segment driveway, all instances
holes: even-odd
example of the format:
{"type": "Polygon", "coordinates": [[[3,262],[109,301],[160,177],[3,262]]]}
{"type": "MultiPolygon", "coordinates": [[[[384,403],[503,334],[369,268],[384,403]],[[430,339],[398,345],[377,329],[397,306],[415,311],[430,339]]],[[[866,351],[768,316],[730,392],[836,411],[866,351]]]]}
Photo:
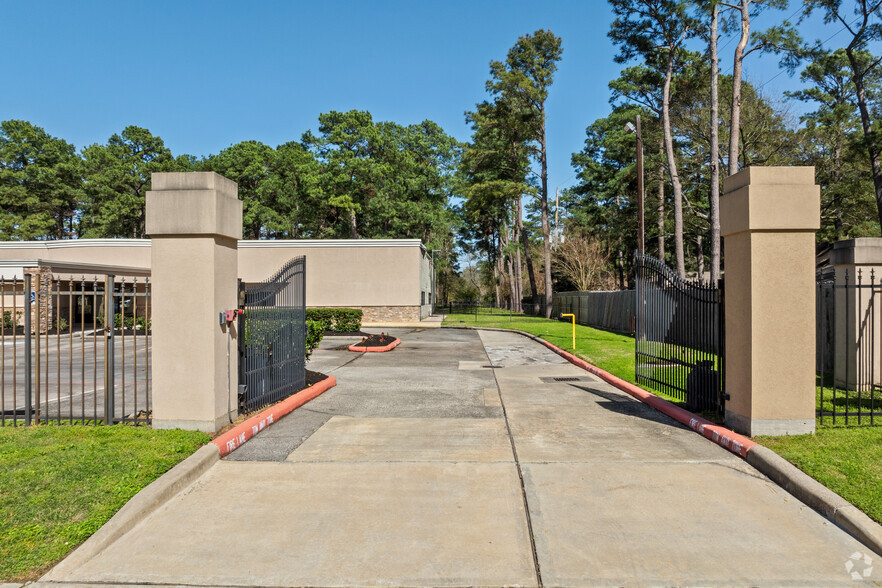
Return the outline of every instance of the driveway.
{"type": "Polygon", "coordinates": [[[61,586],[82,583],[224,586],[414,586],[853,585],[844,563],[863,546],[776,486],[739,458],[568,363],[536,343],[510,333],[428,329],[395,332],[403,343],[389,354],[354,354],[344,349],[352,340],[328,338],[308,367],[337,376],[339,385],[286,417],[222,461],[135,528],[65,578],[46,577],[61,586]]]}

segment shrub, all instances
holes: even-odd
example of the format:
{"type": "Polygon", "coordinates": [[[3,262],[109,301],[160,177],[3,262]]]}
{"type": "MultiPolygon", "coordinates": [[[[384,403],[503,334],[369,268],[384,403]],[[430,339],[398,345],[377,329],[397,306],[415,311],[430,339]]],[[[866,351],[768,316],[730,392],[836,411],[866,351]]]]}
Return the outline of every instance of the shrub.
{"type": "Polygon", "coordinates": [[[59,317],[57,320],[56,324],[56,328],[60,331],[66,331],[68,328],[68,321],[64,318],[59,317]]]}
{"type": "Polygon", "coordinates": [[[360,309],[340,308],[311,308],[306,310],[306,315],[307,321],[318,321],[325,324],[325,330],[332,332],[353,332],[361,330],[361,322],[363,313],[360,309]]]}
{"type": "Polygon", "coordinates": [[[323,321],[312,320],[306,319],[306,334],[305,357],[308,362],[312,352],[318,347],[323,337],[324,332],[326,329],[326,323],[323,321]]]}
{"type": "Polygon", "coordinates": [[[12,311],[4,311],[2,319],[2,325],[4,329],[14,329],[17,325],[18,321],[22,318],[23,312],[19,311],[15,313],[15,317],[13,317],[12,311]]]}

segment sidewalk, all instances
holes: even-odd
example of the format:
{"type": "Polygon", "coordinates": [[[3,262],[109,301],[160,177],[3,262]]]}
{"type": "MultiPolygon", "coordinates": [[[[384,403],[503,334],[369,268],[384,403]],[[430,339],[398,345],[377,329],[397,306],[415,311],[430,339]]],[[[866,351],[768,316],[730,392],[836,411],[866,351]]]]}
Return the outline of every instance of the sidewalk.
{"type": "Polygon", "coordinates": [[[537,586],[553,586],[676,585],[854,585],[844,563],[864,547],[758,473],[742,460],[570,364],[534,342],[514,334],[441,329],[394,331],[403,343],[391,353],[357,354],[343,350],[350,340],[329,337],[315,353],[309,368],[336,376],[339,385],[283,419],[213,467],[205,475],[101,553],[63,577],[49,573],[39,585],[62,586],[97,583],[220,586],[537,586]]]}

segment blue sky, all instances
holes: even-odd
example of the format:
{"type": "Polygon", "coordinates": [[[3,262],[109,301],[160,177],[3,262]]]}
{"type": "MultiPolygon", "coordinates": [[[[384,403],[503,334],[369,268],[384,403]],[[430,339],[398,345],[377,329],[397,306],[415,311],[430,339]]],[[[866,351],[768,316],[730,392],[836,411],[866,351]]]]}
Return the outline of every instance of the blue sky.
{"type": "MultiPolygon", "coordinates": [[[[124,2],[116,1],[4,2],[0,55],[5,73],[0,95],[0,119],[26,119],[79,147],[102,142],[132,123],[161,136],[174,154],[209,155],[242,140],[254,139],[276,146],[316,127],[318,114],[332,110],[366,109],[377,119],[408,124],[431,118],[459,140],[467,140],[470,133],[462,114],[484,98],[490,60],[501,60],[519,36],[546,27],[562,38],[564,52],[548,103],[549,186],[570,186],[574,178],[569,156],[583,146],[585,126],[609,113],[607,84],[622,68],[612,60],[616,52],[606,35],[613,17],[605,1],[401,1],[271,2],[181,1],[124,2]]],[[[744,75],[772,98],[798,86],[798,77],[781,76],[774,57],[749,57],[744,75]]],[[[826,38],[840,29],[815,22],[805,24],[805,36],[826,38]]],[[[786,12],[762,14],[754,23],[761,28],[794,12],[799,2],[786,12]]],[[[733,41],[721,51],[722,69],[730,72],[733,41]]]]}

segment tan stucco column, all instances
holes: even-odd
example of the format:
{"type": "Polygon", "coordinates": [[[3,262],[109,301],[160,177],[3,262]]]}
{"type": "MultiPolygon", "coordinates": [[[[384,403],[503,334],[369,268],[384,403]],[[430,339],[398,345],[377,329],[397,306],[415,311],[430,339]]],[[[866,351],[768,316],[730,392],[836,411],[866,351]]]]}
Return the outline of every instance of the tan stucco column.
{"type": "Polygon", "coordinates": [[[192,173],[156,173],[152,175],[152,190],[146,195],[146,230],[152,239],[152,329],[153,427],[158,428],[179,428],[216,432],[228,421],[228,408],[234,420],[237,413],[237,349],[234,326],[229,334],[226,327],[220,325],[219,311],[237,308],[238,242],[242,235],[242,205],[237,196],[237,184],[213,172],[192,173]]]}
{"type": "Polygon", "coordinates": [[[835,288],[835,315],[833,325],[834,373],[836,385],[851,390],[866,390],[882,382],[882,363],[880,353],[872,351],[882,349],[882,330],[879,325],[882,318],[882,292],[876,287],[882,279],[882,238],[858,238],[836,242],[830,256],[830,261],[834,269],[836,286],[845,286],[847,277],[848,288],[835,288]]]}
{"type": "Polygon", "coordinates": [[[725,424],[748,436],[814,433],[815,425],[815,233],[820,224],[820,187],[814,184],[814,167],[750,167],[726,179],[720,204],[721,232],[724,238],[725,269],[726,391],[730,397],[726,404],[725,424]]]}

